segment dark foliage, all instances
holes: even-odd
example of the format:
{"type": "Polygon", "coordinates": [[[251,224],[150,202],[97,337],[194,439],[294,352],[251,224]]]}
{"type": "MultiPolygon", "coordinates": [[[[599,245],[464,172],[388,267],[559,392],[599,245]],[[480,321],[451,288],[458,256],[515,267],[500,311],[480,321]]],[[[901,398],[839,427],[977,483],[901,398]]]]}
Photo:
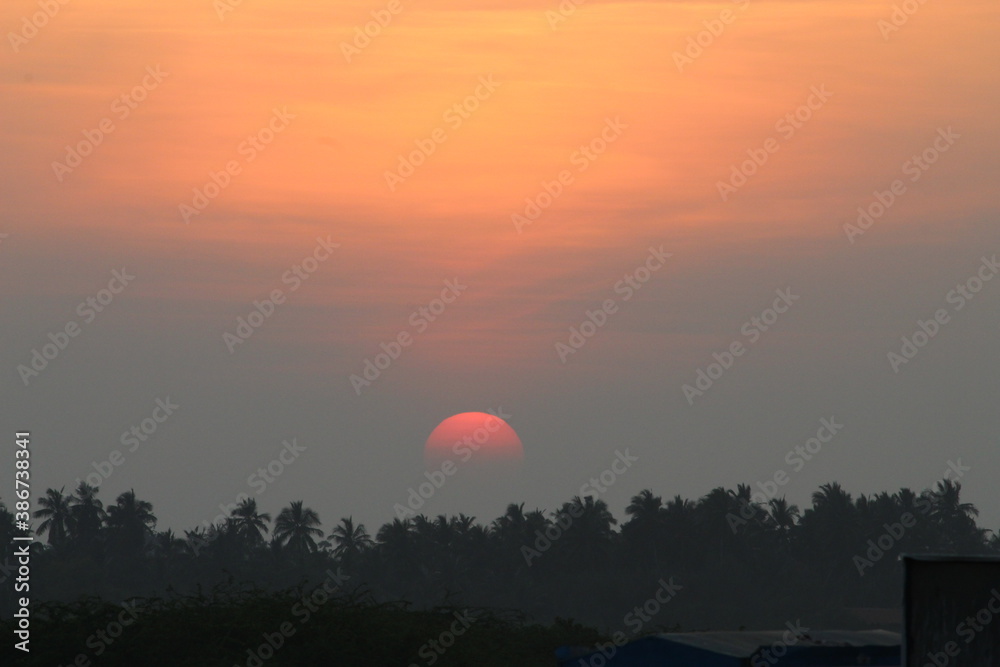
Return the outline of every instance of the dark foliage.
{"type": "MultiPolygon", "coordinates": [[[[90,595],[116,604],[135,597],[195,596],[228,581],[242,582],[278,597],[262,597],[269,605],[291,586],[320,583],[332,570],[344,573],[347,590],[365,590],[372,605],[355,610],[356,618],[390,612],[379,604],[404,599],[417,611],[447,606],[516,610],[532,622],[551,623],[557,618],[572,618],[605,631],[649,632],[678,626],[689,630],[779,627],[798,617],[818,627],[864,628],[853,609],[899,607],[901,594],[900,553],[1000,554],[1000,540],[976,523],[977,509],[960,499],[961,485],[944,479],[933,489],[854,497],[835,483],[821,486],[803,513],[780,498],[764,499],[743,484],[733,491],[717,487],[696,502],[678,497],[666,501],[646,489],[633,497],[620,526],[601,499],[575,497],[550,513],[510,504],[502,516],[485,525],[468,516],[408,516],[385,524],[372,534],[349,517],[326,529],[315,512],[297,501],[270,520],[251,500],[234,509],[230,517],[204,530],[158,532],[152,505],[127,491],[105,508],[94,489],[82,486],[69,496],[50,488],[36,507],[46,545],[35,543],[32,561],[32,599],[89,605],[77,612],[89,622],[99,609],[98,602],[76,603],[90,595]],[[628,627],[627,615],[670,579],[684,587],[661,611],[638,627],[628,627]]],[[[0,549],[8,549],[12,527],[10,513],[0,505],[0,549]]],[[[5,585],[0,594],[0,616],[9,616],[13,608],[12,587],[5,585]]],[[[257,636],[268,628],[256,622],[244,630],[257,636]]],[[[162,613],[174,613],[183,602],[172,602],[162,613]]],[[[0,552],[6,568],[11,554],[0,552]]]]}
{"type": "MultiPolygon", "coordinates": [[[[226,585],[207,595],[132,600],[126,605],[128,626],[117,632],[124,606],[88,597],[72,604],[46,603],[35,610],[30,655],[19,654],[5,641],[3,664],[45,667],[78,663],[115,667],[225,667],[264,664],[274,667],[329,665],[377,666],[426,664],[433,655],[435,665],[552,666],[555,648],[565,641],[581,644],[595,644],[598,633],[562,620],[549,627],[529,625],[518,615],[479,610],[442,608],[413,612],[402,604],[376,603],[371,598],[339,592],[328,598],[316,598],[316,588],[303,587],[277,592],[237,589],[226,585]],[[457,618],[468,619],[468,625],[447,649],[435,650],[430,643],[451,630],[457,618]]],[[[10,621],[0,621],[0,632],[9,637],[13,633],[10,621]]]]}

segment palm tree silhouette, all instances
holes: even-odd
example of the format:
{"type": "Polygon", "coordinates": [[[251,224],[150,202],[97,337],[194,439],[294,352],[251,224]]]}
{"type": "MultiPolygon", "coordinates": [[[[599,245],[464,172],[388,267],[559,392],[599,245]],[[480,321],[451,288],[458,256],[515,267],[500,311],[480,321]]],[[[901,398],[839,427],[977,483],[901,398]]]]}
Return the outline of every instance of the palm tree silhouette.
{"type": "Polygon", "coordinates": [[[650,489],[643,489],[636,495],[632,497],[625,511],[631,518],[622,528],[622,534],[636,547],[641,558],[655,567],[659,567],[660,554],[657,546],[663,531],[665,514],[662,498],[653,494],[650,489]]]}
{"type": "Polygon", "coordinates": [[[720,561],[730,554],[734,546],[736,533],[747,522],[743,517],[745,509],[738,499],[736,494],[720,486],[713,489],[698,501],[696,514],[696,533],[704,544],[717,551],[720,561]]]}
{"type": "Polygon", "coordinates": [[[988,531],[976,527],[975,518],[979,512],[972,503],[962,503],[960,497],[962,485],[947,478],[937,483],[936,489],[929,493],[929,498],[932,504],[931,517],[938,525],[948,549],[957,552],[978,552],[988,536],[988,531]]]}
{"type": "Polygon", "coordinates": [[[565,548],[570,559],[591,567],[604,563],[607,558],[614,534],[613,526],[618,523],[610,512],[607,505],[603,500],[595,499],[591,494],[584,497],[575,496],[568,502],[563,504],[557,513],[568,525],[558,543],[561,548],[565,548]]]}
{"type": "Polygon", "coordinates": [[[253,551],[265,544],[264,536],[269,530],[267,524],[272,518],[268,513],[258,513],[256,499],[248,498],[243,501],[231,512],[232,524],[240,540],[249,551],[253,551]]]}
{"type": "Polygon", "coordinates": [[[321,523],[317,513],[313,509],[303,507],[303,501],[293,501],[290,506],[281,510],[275,522],[274,537],[277,543],[287,549],[299,559],[304,559],[307,555],[315,552],[317,548],[315,537],[322,537],[323,532],[319,527],[321,523]]]}
{"type": "Polygon", "coordinates": [[[69,499],[74,542],[85,548],[93,547],[96,543],[107,516],[102,501],[97,498],[98,488],[81,481],[74,493],[69,499]]]}
{"type": "Polygon", "coordinates": [[[972,503],[961,503],[960,496],[962,485],[949,479],[945,479],[937,483],[937,488],[931,493],[934,504],[933,515],[938,516],[945,520],[951,520],[961,517],[971,518],[978,515],[978,511],[972,503]]]}
{"type": "Polygon", "coordinates": [[[350,569],[354,567],[361,556],[374,546],[374,542],[367,532],[364,525],[360,523],[355,525],[352,517],[342,518],[340,523],[332,530],[329,536],[333,541],[335,545],[333,553],[346,568],[350,569]]]}
{"type": "Polygon", "coordinates": [[[48,543],[55,548],[61,548],[68,538],[72,521],[69,497],[63,495],[64,487],[57,491],[51,488],[47,489],[46,494],[39,499],[40,509],[34,512],[34,517],[45,519],[38,527],[38,534],[48,533],[48,543]]]}
{"type": "Polygon", "coordinates": [[[418,563],[416,541],[412,520],[396,518],[390,523],[383,524],[378,531],[376,537],[377,544],[375,553],[387,571],[385,585],[390,594],[398,598],[405,597],[418,573],[418,563]]]}
{"type": "Polygon", "coordinates": [[[643,489],[636,495],[631,498],[630,503],[625,509],[626,514],[643,523],[656,523],[659,518],[663,504],[662,497],[654,495],[650,489],[643,489]]]}
{"type": "Polygon", "coordinates": [[[789,504],[783,495],[781,498],[773,498],[768,501],[770,518],[778,529],[785,532],[795,526],[797,520],[800,515],[799,508],[795,505],[789,504]]]}
{"type": "Polygon", "coordinates": [[[846,492],[837,481],[821,485],[818,490],[812,494],[812,499],[814,507],[814,511],[819,512],[825,511],[844,516],[851,516],[853,505],[850,493],[846,492]]]}
{"type": "MultiPolygon", "coordinates": [[[[522,545],[530,541],[534,531],[528,526],[529,522],[527,516],[524,512],[524,503],[519,504],[509,503],[504,514],[493,521],[491,525],[491,533],[503,544],[517,549],[522,545]]],[[[543,520],[537,528],[543,529],[545,525],[543,520]]]]}
{"type": "Polygon", "coordinates": [[[153,513],[151,503],[137,498],[133,489],[118,495],[115,504],[107,506],[107,517],[105,565],[110,576],[125,585],[135,585],[147,571],[147,562],[148,552],[153,543],[154,531],[157,519],[153,513]]]}
{"type": "Polygon", "coordinates": [[[112,544],[121,555],[132,555],[141,550],[146,541],[146,537],[153,533],[157,519],[152,513],[152,506],[149,502],[137,499],[134,490],[130,490],[117,496],[116,503],[107,508],[108,526],[112,544]]]}

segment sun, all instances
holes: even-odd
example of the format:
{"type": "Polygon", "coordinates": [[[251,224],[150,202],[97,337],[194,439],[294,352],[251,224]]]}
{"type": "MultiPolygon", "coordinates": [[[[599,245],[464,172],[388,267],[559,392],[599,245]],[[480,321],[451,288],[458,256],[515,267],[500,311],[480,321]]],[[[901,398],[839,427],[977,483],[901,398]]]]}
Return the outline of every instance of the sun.
{"type": "Polygon", "coordinates": [[[427,439],[424,451],[426,464],[437,467],[447,459],[459,464],[487,462],[500,463],[520,463],[523,459],[523,444],[513,428],[501,418],[492,414],[481,412],[465,412],[449,417],[436,426],[427,439]]]}

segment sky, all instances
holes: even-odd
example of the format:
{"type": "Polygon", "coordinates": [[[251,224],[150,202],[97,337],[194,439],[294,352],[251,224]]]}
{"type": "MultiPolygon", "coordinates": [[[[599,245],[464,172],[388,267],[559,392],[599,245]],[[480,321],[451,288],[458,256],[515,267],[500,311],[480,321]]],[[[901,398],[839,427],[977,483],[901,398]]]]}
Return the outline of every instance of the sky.
{"type": "Polygon", "coordinates": [[[273,515],[294,499],[316,509],[328,529],[346,515],[375,528],[397,516],[462,512],[490,522],[512,501],[550,511],[579,493],[601,498],[618,518],[639,489],[692,498],[743,483],[806,507],[818,485],[836,480],[854,494],[932,486],[950,470],[987,528],[1000,529],[998,429],[1000,301],[998,199],[1000,8],[987,0],[671,2],[408,0],[324,3],[299,0],[180,0],[164,5],[116,0],[6,0],[0,8],[0,228],[2,436],[12,462],[15,431],[31,431],[33,493],[98,480],[106,503],[130,487],[154,505],[160,528],[205,525],[244,493],[273,515]],[[425,462],[424,441],[439,422],[456,413],[491,411],[503,417],[524,443],[519,467],[463,460],[426,496],[439,470],[425,462]]]}

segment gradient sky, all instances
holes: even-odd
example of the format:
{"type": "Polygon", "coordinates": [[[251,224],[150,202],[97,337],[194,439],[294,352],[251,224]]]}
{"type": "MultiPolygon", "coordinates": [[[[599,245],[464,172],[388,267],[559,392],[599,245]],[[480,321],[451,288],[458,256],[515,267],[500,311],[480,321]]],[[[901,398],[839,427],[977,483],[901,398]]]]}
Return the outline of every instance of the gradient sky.
{"type": "Polygon", "coordinates": [[[790,473],[781,493],[802,506],[819,484],[836,479],[854,493],[929,487],[961,459],[965,499],[979,505],[986,526],[999,529],[1000,278],[959,308],[948,294],[999,252],[1000,12],[995,2],[931,0],[885,38],[878,22],[892,19],[893,3],[837,0],[721,2],[586,2],[551,28],[556,0],[403,0],[388,25],[348,62],[342,45],[389,2],[244,1],[221,17],[211,0],[179,0],[160,6],[120,0],[70,0],[28,40],[11,39],[40,7],[28,0],[5,0],[0,11],[0,200],[3,437],[12,458],[14,430],[32,431],[35,497],[47,487],[72,487],[118,449],[124,460],[101,485],[105,502],[131,487],[154,504],[161,527],[186,528],[210,519],[242,492],[273,514],[296,498],[317,510],[327,528],[349,514],[375,528],[424,480],[423,441],[450,414],[500,408],[525,445],[522,470],[497,476],[461,467],[422,509],[429,514],[466,512],[488,522],[512,500],[552,510],[627,450],[639,460],[602,495],[617,516],[640,488],[689,497],[790,473]],[[681,389],[736,340],[748,350],[692,405],[681,389]],[[286,301],[232,354],[223,337],[277,288],[286,301]],[[348,379],[403,332],[413,341],[360,396],[348,379]],[[887,357],[941,308],[949,320],[914,358],[895,372],[887,357]],[[608,298],[616,312],[563,364],[555,346],[608,298]],[[81,332],[27,385],[17,369],[72,321],[81,332]],[[885,214],[852,243],[843,229],[898,178],[905,188],[885,214]],[[384,175],[437,129],[446,140],[392,192],[384,175]],[[240,170],[202,212],[185,222],[179,208],[231,161],[240,170]],[[779,149],[724,202],[717,184],[770,139],[779,149]],[[133,452],[119,438],[167,397],[180,406],[133,452]],[[798,471],[784,460],[831,416],[845,427],[798,471]],[[756,342],[740,330],[773,303],[780,288],[800,297],[756,342]],[[54,166],[106,118],[115,128],[61,181],[54,166]],[[304,449],[260,494],[247,480],[294,439],[304,449]],[[645,263],[652,246],[672,255],[627,301],[615,285],[645,263]],[[136,278],[89,322],[79,308],[124,268],[136,278]],[[511,219],[565,171],[564,191],[520,233],[511,219]],[[339,245],[297,289],[282,277],[316,249],[318,237],[339,245]],[[674,57],[725,11],[734,19],[681,71],[674,57]],[[914,182],[911,162],[948,129],[958,136],[914,182]],[[778,123],[819,89],[830,93],[789,136],[778,123]],[[418,313],[445,290],[449,280],[465,287],[424,330],[418,313]],[[243,143],[271,123],[282,128],[261,151],[243,143]],[[592,161],[578,151],[603,133],[615,139],[592,161]],[[479,89],[482,98],[466,119],[448,112],[479,89]],[[119,101],[147,80],[134,110],[119,101]],[[274,122],[275,108],[295,117],[274,122]]]}

